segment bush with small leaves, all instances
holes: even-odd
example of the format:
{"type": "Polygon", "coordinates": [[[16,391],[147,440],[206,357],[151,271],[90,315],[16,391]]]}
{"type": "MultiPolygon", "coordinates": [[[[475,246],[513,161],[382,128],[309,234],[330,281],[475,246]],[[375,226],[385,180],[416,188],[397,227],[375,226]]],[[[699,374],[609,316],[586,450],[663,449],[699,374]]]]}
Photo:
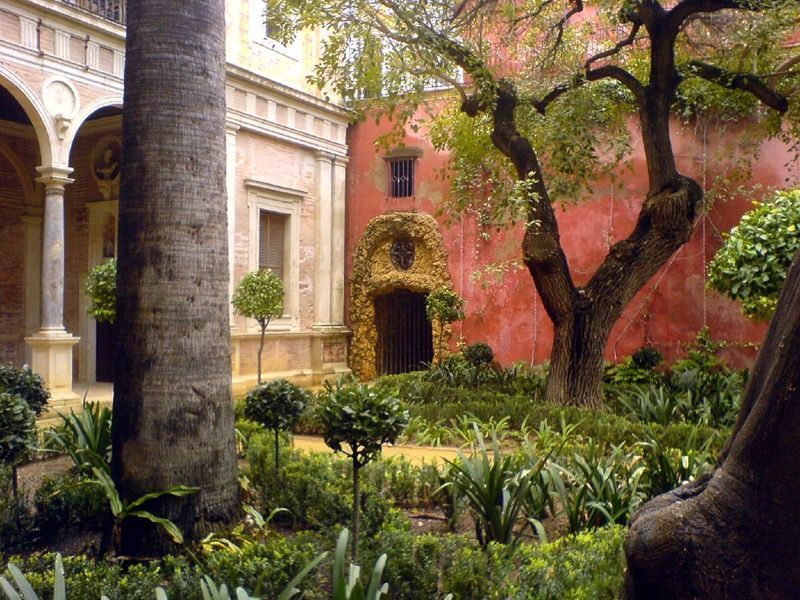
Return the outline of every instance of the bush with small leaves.
{"type": "Polygon", "coordinates": [[[641,369],[653,369],[661,363],[663,359],[662,353],[655,347],[651,345],[645,345],[636,351],[631,357],[634,364],[641,369]]]}
{"type": "Polygon", "coordinates": [[[477,367],[491,364],[494,359],[494,354],[492,349],[488,344],[481,342],[477,342],[464,348],[463,353],[465,360],[470,364],[477,367]]]}
{"type": "Polygon", "coordinates": [[[465,301],[462,297],[449,287],[443,287],[431,292],[426,299],[426,314],[431,321],[437,323],[438,329],[437,344],[438,364],[442,361],[443,349],[445,325],[464,319],[465,315],[464,308],[465,301]]]}
{"type": "Polygon", "coordinates": [[[50,393],[45,387],[44,380],[27,365],[18,368],[10,364],[0,365],[0,392],[4,391],[24,398],[37,417],[41,414],[50,397],[50,393]]]}
{"type": "Polygon", "coordinates": [[[275,447],[275,472],[277,477],[279,466],[279,431],[291,430],[306,408],[310,396],[308,392],[284,379],[280,379],[263,384],[259,384],[248,393],[245,402],[244,414],[246,418],[259,423],[274,431],[275,447]]]}
{"type": "Polygon", "coordinates": [[[257,355],[258,384],[261,384],[262,364],[262,356],[266,329],[272,319],[282,316],[284,292],[283,281],[268,268],[263,270],[247,273],[237,285],[232,298],[232,304],[236,313],[242,316],[255,319],[260,327],[260,343],[257,355]]]}
{"type": "Polygon", "coordinates": [[[12,470],[12,485],[13,497],[17,496],[17,479],[16,466],[29,450],[35,446],[36,438],[35,415],[24,399],[20,396],[0,391],[0,461],[10,466],[12,470]]]}
{"type": "Polygon", "coordinates": [[[359,470],[380,454],[383,445],[394,442],[408,425],[409,413],[390,390],[359,384],[346,385],[339,382],[334,387],[327,382],[324,397],[318,408],[317,415],[322,426],[325,443],[335,451],[342,452],[352,460],[353,470],[353,557],[358,543],[360,498],[359,479],[359,470]]]}
{"type": "Polygon", "coordinates": [[[116,276],[117,268],[116,259],[113,258],[92,268],[88,274],[85,286],[85,294],[90,303],[87,312],[99,323],[114,323],[116,315],[116,276]]]}

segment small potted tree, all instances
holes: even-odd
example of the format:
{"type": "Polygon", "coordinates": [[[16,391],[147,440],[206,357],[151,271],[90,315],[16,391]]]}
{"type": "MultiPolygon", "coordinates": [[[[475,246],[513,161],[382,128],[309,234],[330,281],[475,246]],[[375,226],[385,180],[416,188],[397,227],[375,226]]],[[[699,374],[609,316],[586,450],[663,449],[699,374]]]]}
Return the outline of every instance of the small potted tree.
{"type": "Polygon", "coordinates": [[[437,358],[436,362],[437,366],[441,364],[444,348],[443,349],[445,328],[449,324],[464,319],[465,316],[464,309],[465,300],[450,287],[443,287],[431,292],[426,299],[426,312],[429,319],[437,324],[438,331],[437,340],[437,358]]]}
{"type": "Polygon", "coordinates": [[[325,443],[336,452],[342,452],[353,461],[353,536],[352,557],[356,555],[359,531],[360,493],[359,471],[380,453],[383,445],[394,442],[408,425],[409,413],[389,389],[368,386],[363,384],[344,385],[340,382],[333,386],[327,384],[317,415],[322,426],[325,443]]]}
{"type": "Polygon", "coordinates": [[[247,394],[244,412],[245,417],[261,424],[274,431],[275,440],[275,474],[277,479],[279,471],[279,431],[291,430],[307,406],[309,398],[308,392],[284,379],[280,379],[267,383],[258,385],[247,394]]]}
{"type": "Polygon", "coordinates": [[[261,328],[260,343],[257,356],[258,385],[262,380],[262,356],[266,330],[269,323],[273,318],[280,317],[283,313],[283,300],[284,292],[282,280],[269,269],[247,273],[238,284],[233,295],[232,302],[235,312],[242,316],[255,319],[261,328]]]}

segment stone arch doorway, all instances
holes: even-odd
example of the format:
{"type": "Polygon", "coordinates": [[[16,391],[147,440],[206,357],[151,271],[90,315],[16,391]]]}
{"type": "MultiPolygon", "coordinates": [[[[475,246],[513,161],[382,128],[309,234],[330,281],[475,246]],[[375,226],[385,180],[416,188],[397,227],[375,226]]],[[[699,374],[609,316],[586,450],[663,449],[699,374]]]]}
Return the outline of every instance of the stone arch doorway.
{"type": "MultiPolygon", "coordinates": [[[[350,320],[353,333],[351,351],[351,366],[353,373],[362,379],[373,379],[386,365],[386,335],[399,336],[399,344],[416,336],[430,336],[429,329],[420,331],[419,311],[428,293],[450,283],[447,258],[438,224],[431,215],[403,212],[397,212],[378,216],[370,222],[360,240],[355,253],[350,281],[351,285],[350,320]],[[398,333],[398,323],[403,314],[417,325],[409,324],[405,333],[398,333]]],[[[420,349],[423,343],[416,337],[413,342],[420,349]]],[[[406,357],[406,365],[411,364],[412,357],[406,357]]],[[[430,358],[435,358],[431,343],[430,358]]],[[[449,328],[444,335],[449,339],[449,328]]]]}

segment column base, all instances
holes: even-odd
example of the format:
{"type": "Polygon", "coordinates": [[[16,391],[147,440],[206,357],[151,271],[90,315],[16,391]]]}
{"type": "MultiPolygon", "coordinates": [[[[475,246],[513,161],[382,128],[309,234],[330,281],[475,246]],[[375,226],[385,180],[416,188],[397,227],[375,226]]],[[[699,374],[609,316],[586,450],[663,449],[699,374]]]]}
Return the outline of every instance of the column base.
{"type": "Polygon", "coordinates": [[[31,368],[42,377],[48,390],[52,393],[49,408],[58,409],[79,403],[81,399],[74,392],[72,388],[73,378],[73,366],[72,349],[81,339],[63,331],[55,331],[41,330],[37,334],[25,338],[25,342],[30,346],[32,353],[31,368]]]}

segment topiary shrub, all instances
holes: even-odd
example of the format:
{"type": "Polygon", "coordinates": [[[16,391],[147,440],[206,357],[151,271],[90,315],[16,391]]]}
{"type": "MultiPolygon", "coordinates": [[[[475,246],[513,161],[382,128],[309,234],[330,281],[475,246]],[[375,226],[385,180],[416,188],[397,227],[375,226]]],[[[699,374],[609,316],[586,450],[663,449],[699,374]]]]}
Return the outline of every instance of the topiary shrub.
{"type": "Polygon", "coordinates": [[[659,350],[651,345],[645,345],[638,350],[631,356],[633,364],[642,369],[649,369],[651,370],[658,366],[663,360],[663,356],[659,350]]]}
{"type": "Polygon", "coordinates": [[[323,428],[325,443],[336,452],[342,452],[352,460],[353,470],[353,558],[357,552],[359,525],[360,491],[359,486],[359,470],[380,454],[382,446],[388,443],[393,443],[408,425],[409,413],[391,391],[384,388],[369,387],[363,384],[344,385],[337,383],[335,387],[326,382],[326,391],[316,414],[323,428]]]}
{"type": "Polygon", "coordinates": [[[779,191],[762,202],[754,202],[755,208],[743,215],[739,224],[726,234],[724,242],[709,265],[708,286],[741,302],[743,313],[752,318],[766,321],[773,315],[778,297],[792,260],[800,249],[800,190],[779,191]]]}
{"type": "Polygon", "coordinates": [[[244,416],[274,431],[275,455],[275,475],[279,473],[279,431],[291,430],[307,406],[310,396],[308,392],[284,379],[280,379],[264,384],[260,384],[249,392],[245,400],[244,416]]]}
{"type": "Polygon", "coordinates": [[[258,271],[247,273],[237,285],[232,298],[232,304],[236,313],[242,316],[255,319],[260,327],[260,341],[257,357],[258,384],[261,384],[262,368],[262,356],[266,329],[272,319],[282,316],[283,310],[284,289],[282,280],[268,268],[258,271]]]}
{"type": "Polygon", "coordinates": [[[45,387],[44,380],[27,365],[18,368],[10,364],[0,365],[0,392],[4,391],[23,398],[37,417],[42,413],[50,397],[50,393],[45,387]]]}
{"type": "Polygon", "coordinates": [[[479,367],[491,364],[494,359],[494,354],[492,349],[487,343],[480,342],[479,342],[466,346],[462,352],[467,362],[473,366],[479,367]]]}
{"type": "Polygon", "coordinates": [[[12,491],[15,499],[17,495],[17,473],[16,466],[31,448],[35,446],[36,436],[35,415],[25,400],[20,396],[5,392],[0,392],[0,462],[10,465],[12,472],[12,491]]]}
{"type": "Polygon", "coordinates": [[[465,315],[464,308],[465,301],[462,297],[449,287],[442,287],[430,293],[426,300],[426,313],[428,317],[432,322],[436,322],[438,326],[437,357],[437,364],[441,364],[443,349],[445,325],[464,319],[465,315]]]}

